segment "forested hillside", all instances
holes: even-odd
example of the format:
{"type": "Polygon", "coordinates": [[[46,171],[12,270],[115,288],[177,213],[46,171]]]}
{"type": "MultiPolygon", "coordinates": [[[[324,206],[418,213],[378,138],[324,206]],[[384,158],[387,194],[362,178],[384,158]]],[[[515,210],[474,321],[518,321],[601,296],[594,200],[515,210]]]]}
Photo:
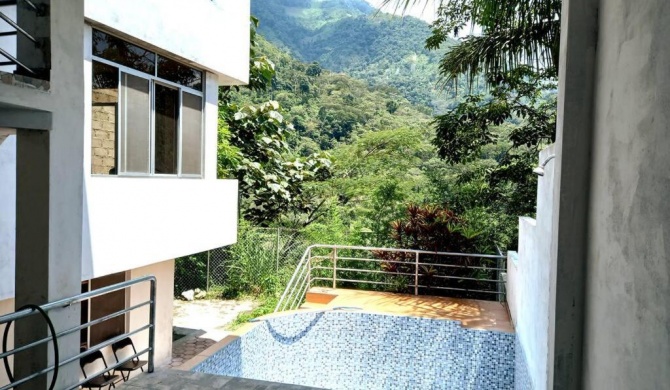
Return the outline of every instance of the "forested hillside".
{"type": "Polygon", "coordinates": [[[328,71],[316,63],[302,63],[259,36],[256,53],[274,62],[276,69],[270,87],[262,91],[243,91],[232,96],[236,107],[251,105],[258,107],[263,101],[274,100],[278,102],[284,119],[296,129],[288,140],[293,156],[304,157],[326,151],[333,161],[328,179],[308,184],[309,210],[298,208],[269,223],[296,228],[307,228],[332,235],[333,242],[345,232],[357,235],[356,243],[374,245],[392,245],[390,231],[392,222],[405,217],[408,204],[431,205],[448,205],[462,215],[461,228],[478,241],[480,251],[493,251],[494,243],[511,240],[507,233],[516,222],[515,218],[492,220],[485,198],[480,194],[487,189],[484,182],[459,183],[457,179],[461,174],[494,166],[507,145],[484,149],[479,160],[467,165],[450,165],[440,158],[431,142],[435,136],[430,113],[424,108],[414,105],[392,87],[373,86],[344,74],[328,71]]]}
{"type": "Polygon", "coordinates": [[[362,81],[353,78],[345,74],[330,72],[316,63],[306,64],[281,51],[263,38],[258,38],[258,52],[269,59],[276,65],[276,73],[273,79],[271,89],[262,93],[246,93],[238,96],[239,102],[249,102],[258,103],[271,99],[279,102],[288,121],[292,123],[301,139],[292,141],[304,155],[323,150],[330,150],[342,143],[346,143],[368,132],[403,128],[417,130],[428,128],[432,119],[427,110],[414,105],[394,88],[385,86],[373,87],[362,81]]]}
{"type": "Polygon", "coordinates": [[[400,18],[378,13],[362,0],[253,0],[251,12],[261,20],[259,32],[276,45],[287,50],[296,58],[306,62],[319,62],[322,67],[337,72],[342,72],[366,82],[373,86],[393,86],[412,103],[429,107],[436,112],[442,112],[453,106],[454,90],[451,86],[444,89],[438,85],[438,62],[445,49],[430,51],[425,49],[423,43],[430,34],[430,25],[412,17],[400,18]]]}

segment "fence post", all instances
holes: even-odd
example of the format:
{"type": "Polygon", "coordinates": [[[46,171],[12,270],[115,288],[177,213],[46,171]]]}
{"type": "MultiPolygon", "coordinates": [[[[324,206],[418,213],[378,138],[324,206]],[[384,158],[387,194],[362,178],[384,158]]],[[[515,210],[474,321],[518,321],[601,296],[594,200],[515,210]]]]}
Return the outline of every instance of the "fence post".
{"type": "Polygon", "coordinates": [[[149,317],[149,341],[148,364],[148,372],[153,374],[154,370],[155,341],[156,315],[156,293],[157,289],[156,282],[155,278],[150,280],[150,294],[149,317]]]}
{"type": "Polygon", "coordinates": [[[415,261],[415,295],[418,295],[419,283],[419,259],[420,253],[418,252],[416,252],[415,261]]]}
{"type": "Polygon", "coordinates": [[[211,251],[209,249],[207,252],[207,260],[206,279],[206,291],[209,292],[210,280],[210,255],[211,251]]]}
{"type": "Polygon", "coordinates": [[[307,288],[308,290],[311,289],[311,248],[308,247],[308,251],[307,270],[307,282],[308,286],[307,288]]]}
{"type": "Polygon", "coordinates": [[[279,272],[279,261],[280,255],[279,256],[280,237],[280,227],[277,228],[276,241],[276,271],[279,272]]]}
{"type": "Polygon", "coordinates": [[[337,248],[334,248],[333,255],[333,289],[336,289],[337,281],[336,275],[337,269],[337,248]]]}

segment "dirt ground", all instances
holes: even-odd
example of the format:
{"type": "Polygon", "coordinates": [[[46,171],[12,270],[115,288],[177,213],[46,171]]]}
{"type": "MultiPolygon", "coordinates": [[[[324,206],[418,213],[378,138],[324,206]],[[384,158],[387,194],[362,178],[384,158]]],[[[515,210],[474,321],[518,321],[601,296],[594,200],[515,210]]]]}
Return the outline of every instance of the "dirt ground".
{"type": "Polygon", "coordinates": [[[172,361],[169,367],[177,367],[228,335],[226,328],[240,313],[252,310],[256,304],[250,300],[199,300],[191,301],[175,300],[173,315],[173,332],[175,339],[173,343],[172,361]]]}

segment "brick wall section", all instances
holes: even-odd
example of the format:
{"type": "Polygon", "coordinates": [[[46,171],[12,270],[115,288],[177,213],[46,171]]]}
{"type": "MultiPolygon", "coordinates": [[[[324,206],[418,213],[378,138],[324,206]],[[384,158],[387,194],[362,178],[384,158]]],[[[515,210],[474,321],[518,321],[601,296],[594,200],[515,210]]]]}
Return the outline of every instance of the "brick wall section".
{"type": "Polygon", "coordinates": [[[92,140],[91,144],[92,152],[92,174],[105,174],[116,173],[116,124],[118,101],[118,93],[116,89],[95,89],[93,93],[92,122],[92,140]]]}

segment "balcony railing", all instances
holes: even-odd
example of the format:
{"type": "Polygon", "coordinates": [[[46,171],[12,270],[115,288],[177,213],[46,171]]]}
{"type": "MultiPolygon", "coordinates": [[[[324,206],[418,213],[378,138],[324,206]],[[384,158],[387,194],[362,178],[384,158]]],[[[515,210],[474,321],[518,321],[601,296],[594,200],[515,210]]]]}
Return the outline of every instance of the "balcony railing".
{"type": "Polygon", "coordinates": [[[387,291],[408,292],[417,295],[445,295],[457,297],[504,301],[505,293],[503,276],[506,271],[505,256],[501,255],[439,252],[406,249],[329,245],[312,245],[305,251],[276,307],[275,312],[296,309],[301,305],[308,290],[312,287],[325,286],[335,288],[356,288],[360,289],[381,288],[387,291]]]}
{"type": "Polygon", "coordinates": [[[9,27],[9,31],[0,31],[0,38],[7,37],[15,37],[10,41],[5,41],[4,45],[0,45],[0,66],[16,66],[15,73],[43,80],[48,80],[50,67],[49,52],[49,38],[36,36],[35,30],[49,31],[49,28],[36,28],[41,23],[49,23],[49,2],[44,0],[0,0],[0,20],[9,27]],[[9,14],[9,10],[16,11],[16,17],[12,18],[9,14]]]}

